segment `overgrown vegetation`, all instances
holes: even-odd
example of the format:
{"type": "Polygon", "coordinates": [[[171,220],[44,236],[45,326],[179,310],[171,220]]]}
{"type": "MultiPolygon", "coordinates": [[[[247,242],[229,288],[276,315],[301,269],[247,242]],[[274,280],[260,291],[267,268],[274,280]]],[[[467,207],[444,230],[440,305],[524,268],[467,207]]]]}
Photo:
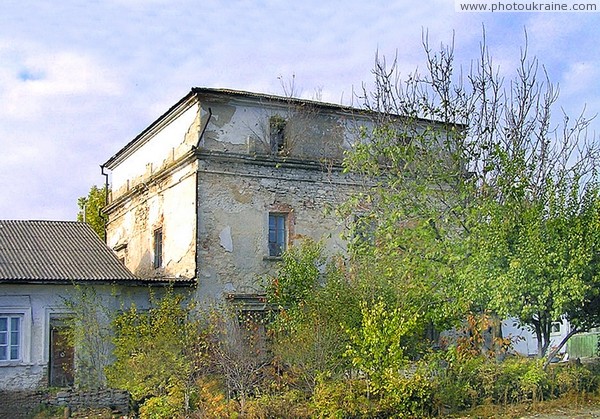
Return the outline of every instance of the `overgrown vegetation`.
{"type": "Polygon", "coordinates": [[[94,287],[78,285],[74,285],[70,294],[62,300],[69,313],[65,320],[69,340],[73,347],[77,348],[75,352],[75,386],[85,390],[93,390],[105,387],[107,383],[104,369],[112,362],[112,329],[110,325],[114,315],[114,308],[110,302],[104,301],[97,293],[94,287]]]}
{"type": "Polygon", "coordinates": [[[345,255],[328,255],[321,243],[309,240],[285,252],[277,274],[266,281],[268,313],[261,317],[237,307],[200,312],[181,295],[170,291],[143,313],[133,306],[114,319],[114,363],[105,370],[110,385],[129,390],[140,406],[141,417],[388,417],[435,417],[479,406],[543,401],[571,393],[586,394],[598,391],[598,372],[575,362],[548,366],[558,348],[550,348],[551,323],[567,319],[576,333],[600,325],[599,306],[600,203],[597,176],[597,145],[584,135],[590,121],[582,116],[553,129],[552,111],[557,98],[556,90],[525,50],[513,80],[503,84],[483,44],[479,60],[465,79],[456,78],[452,48],[443,47],[435,54],[426,44],[428,75],[413,74],[401,82],[394,63],[376,60],[374,91],[364,91],[363,104],[373,117],[372,125],[359,127],[360,140],[345,158],[345,170],[363,178],[368,186],[337,209],[351,227],[345,237],[350,247],[345,255]],[[538,360],[518,356],[511,348],[511,336],[502,336],[499,319],[511,317],[533,329],[538,340],[538,360]]]}
{"type": "Polygon", "coordinates": [[[151,294],[151,307],[147,310],[139,310],[134,304],[115,318],[113,323],[114,333],[114,362],[105,369],[110,387],[128,390],[133,398],[140,406],[140,414],[144,417],[174,417],[189,410],[193,386],[203,362],[204,347],[206,341],[200,321],[195,315],[194,306],[189,304],[184,295],[168,289],[166,294],[160,298],[151,294]]]}
{"type": "Polygon", "coordinates": [[[77,221],[88,223],[96,233],[103,240],[105,240],[106,231],[105,233],[106,218],[101,211],[106,204],[107,189],[106,186],[100,187],[93,185],[90,189],[87,196],[83,197],[79,197],[77,202],[79,210],[77,214],[77,221]]]}

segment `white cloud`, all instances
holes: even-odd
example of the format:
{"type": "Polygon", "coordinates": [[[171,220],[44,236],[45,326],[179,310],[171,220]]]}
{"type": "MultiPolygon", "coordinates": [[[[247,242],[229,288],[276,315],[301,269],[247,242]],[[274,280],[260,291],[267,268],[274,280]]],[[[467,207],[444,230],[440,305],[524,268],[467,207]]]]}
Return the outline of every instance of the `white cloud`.
{"type": "Polygon", "coordinates": [[[279,0],[248,1],[188,0],[111,0],[85,3],[65,0],[56,3],[25,0],[5,4],[0,32],[0,133],[0,184],[0,217],[73,216],[76,198],[86,193],[92,183],[103,182],[97,167],[195,86],[228,88],[278,94],[283,93],[277,76],[289,77],[293,73],[305,97],[310,97],[316,88],[322,88],[324,101],[350,103],[353,88],[358,90],[363,82],[370,83],[376,50],[390,58],[397,53],[402,76],[417,69],[426,70],[421,40],[422,30],[428,30],[431,47],[437,50],[440,43],[451,44],[454,31],[457,63],[467,67],[476,56],[484,22],[493,59],[506,71],[513,71],[523,42],[523,26],[528,26],[531,50],[550,68],[552,78],[561,81],[562,94],[581,100],[600,96],[596,87],[600,57],[594,44],[598,18],[593,16],[528,15],[455,13],[453,0],[436,0],[418,3],[346,0],[290,2],[279,0]]]}
{"type": "MultiPolygon", "coordinates": [[[[119,95],[123,90],[116,76],[111,69],[99,63],[94,57],[69,51],[45,52],[40,52],[41,47],[30,48],[19,51],[19,60],[13,60],[10,66],[0,74],[0,100],[4,105],[0,110],[0,115],[10,118],[26,119],[38,114],[43,114],[55,107],[57,103],[68,102],[74,97],[95,96],[106,96],[119,95]]],[[[0,61],[4,61],[4,56],[11,53],[6,51],[0,51],[0,61]]]]}

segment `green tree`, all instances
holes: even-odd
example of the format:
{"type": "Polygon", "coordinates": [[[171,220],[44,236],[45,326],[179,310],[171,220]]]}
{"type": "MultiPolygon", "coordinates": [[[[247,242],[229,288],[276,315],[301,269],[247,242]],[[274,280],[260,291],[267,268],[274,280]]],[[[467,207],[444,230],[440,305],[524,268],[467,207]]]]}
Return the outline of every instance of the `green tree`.
{"type": "Polygon", "coordinates": [[[367,179],[367,188],[348,202],[340,211],[355,226],[349,237],[351,258],[360,266],[359,275],[377,276],[375,283],[387,282],[398,306],[417,314],[421,322],[414,325],[420,329],[430,322],[440,328],[455,324],[471,310],[493,309],[499,315],[512,316],[533,327],[540,340],[540,357],[547,351],[550,324],[564,315],[578,325],[591,325],[588,308],[597,303],[595,254],[597,247],[594,233],[596,200],[595,173],[597,145],[585,136],[590,120],[583,116],[570,120],[566,116],[558,130],[551,115],[559,95],[535,59],[529,59],[525,48],[513,79],[506,83],[500,78],[484,43],[479,57],[466,77],[456,76],[452,47],[444,47],[434,53],[425,41],[428,74],[413,73],[403,80],[397,75],[395,61],[388,66],[385,59],[377,58],[375,69],[375,88],[363,94],[364,107],[373,113],[372,125],[361,127],[361,139],[346,158],[346,170],[367,179]]]}
{"type": "Polygon", "coordinates": [[[543,356],[549,349],[552,323],[565,318],[572,324],[570,332],[554,352],[558,351],[570,336],[580,331],[584,331],[599,324],[599,316],[595,309],[598,303],[600,236],[600,204],[596,183],[588,183],[584,191],[580,192],[579,179],[564,179],[557,185],[549,179],[543,194],[536,199],[529,198],[501,206],[497,205],[488,211],[488,221],[481,224],[477,232],[480,247],[476,264],[478,271],[482,274],[481,281],[487,284],[491,293],[490,306],[498,312],[514,316],[523,324],[531,325],[537,337],[539,355],[543,356]]]}
{"type": "Polygon", "coordinates": [[[88,223],[103,241],[105,239],[105,232],[106,218],[101,212],[106,204],[106,195],[107,191],[105,186],[100,188],[93,184],[87,196],[78,198],[78,206],[79,210],[77,216],[77,221],[83,222],[84,221],[88,223]]]}
{"type": "Polygon", "coordinates": [[[155,408],[174,416],[188,409],[194,382],[199,373],[206,351],[206,341],[200,321],[195,317],[194,306],[186,301],[185,296],[168,289],[165,295],[160,298],[151,295],[151,307],[147,310],[139,310],[134,304],[115,318],[113,323],[114,333],[114,363],[106,368],[108,383],[111,387],[128,390],[136,401],[143,403],[147,412],[155,408]]]}

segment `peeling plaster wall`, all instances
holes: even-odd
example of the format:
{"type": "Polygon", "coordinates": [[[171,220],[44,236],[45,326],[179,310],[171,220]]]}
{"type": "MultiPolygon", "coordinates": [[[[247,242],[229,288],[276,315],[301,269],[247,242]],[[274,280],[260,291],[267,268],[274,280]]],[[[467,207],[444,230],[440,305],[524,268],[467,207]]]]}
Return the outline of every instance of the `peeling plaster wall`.
{"type": "Polygon", "coordinates": [[[160,181],[149,184],[147,188],[129,196],[113,210],[109,212],[109,223],[107,228],[108,246],[117,250],[118,256],[124,260],[127,267],[139,277],[176,277],[193,278],[195,274],[196,212],[196,161],[191,161],[160,181]],[[163,239],[163,266],[157,269],[154,268],[154,231],[162,227],[163,239]]]}
{"type": "Polygon", "coordinates": [[[270,154],[269,118],[275,115],[280,116],[286,120],[285,134],[287,146],[286,156],[319,160],[324,158],[340,160],[343,156],[343,150],[351,145],[357,123],[353,116],[346,113],[336,113],[309,107],[290,106],[285,103],[271,102],[264,103],[255,101],[234,100],[224,103],[217,103],[206,100],[201,103],[205,113],[209,107],[213,113],[200,144],[203,149],[227,152],[253,154],[270,154]]]}
{"type": "Polygon", "coordinates": [[[112,201],[105,210],[108,216],[107,233],[107,244],[116,251],[119,257],[132,272],[141,277],[176,277],[193,278],[195,274],[196,212],[196,162],[192,155],[201,130],[201,111],[196,101],[184,109],[176,111],[174,115],[169,115],[150,132],[143,136],[140,144],[133,147],[128,156],[113,166],[111,175],[112,201]],[[154,230],[162,229],[163,240],[162,249],[162,266],[154,268],[154,230]]]}
{"type": "Polygon", "coordinates": [[[252,293],[263,291],[262,280],[264,276],[275,271],[277,260],[268,257],[268,211],[289,210],[288,217],[291,221],[289,243],[296,243],[306,237],[324,240],[328,251],[336,252],[345,250],[345,243],[339,238],[342,227],[335,216],[324,214],[325,207],[340,204],[355,186],[339,173],[329,173],[313,168],[301,168],[238,162],[221,162],[207,159],[200,162],[198,195],[199,205],[198,255],[199,279],[197,292],[199,299],[218,299],[225,293],[252,293]],[[223,244],[223,237],[231,241],[231,252],[223,244]]]}

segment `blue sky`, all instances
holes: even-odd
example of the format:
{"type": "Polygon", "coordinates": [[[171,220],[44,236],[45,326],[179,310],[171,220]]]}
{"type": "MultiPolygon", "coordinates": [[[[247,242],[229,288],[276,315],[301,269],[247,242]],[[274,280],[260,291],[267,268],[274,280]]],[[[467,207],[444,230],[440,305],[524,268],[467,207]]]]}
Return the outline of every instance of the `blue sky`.
{"type": "MultiPolygon", "coordinates": [[[[410,1],[345,1],[154,0],[3,0],[0,18],[0,219],[75,219],[77,197],[86,195],[91,184],[104,184],[98,167],[195,86],[247,90],[262,93],[283,94],[281,82],[295,76],[295,85],[306,99],[321,91],[324,101],[346,104],[363,83],[369,84],[376,51],[389,57],[397,55],[403,75],[425,66],[421,40],[424,29],[432,46],[454,41],[457,63],[467,69],[477,56],[483,25],[493,60],[507,76],[515,69],[527,30],[529,53],[546,66],[551,80],[560,85],[561,107],[573,117],[586,108],[590,117],[600,111],[600,13],[563,12],[549,13],[456,13],[453,0],[410,1]]],[[[600,134],[600,121],[592,124],[600,134]]]]}

